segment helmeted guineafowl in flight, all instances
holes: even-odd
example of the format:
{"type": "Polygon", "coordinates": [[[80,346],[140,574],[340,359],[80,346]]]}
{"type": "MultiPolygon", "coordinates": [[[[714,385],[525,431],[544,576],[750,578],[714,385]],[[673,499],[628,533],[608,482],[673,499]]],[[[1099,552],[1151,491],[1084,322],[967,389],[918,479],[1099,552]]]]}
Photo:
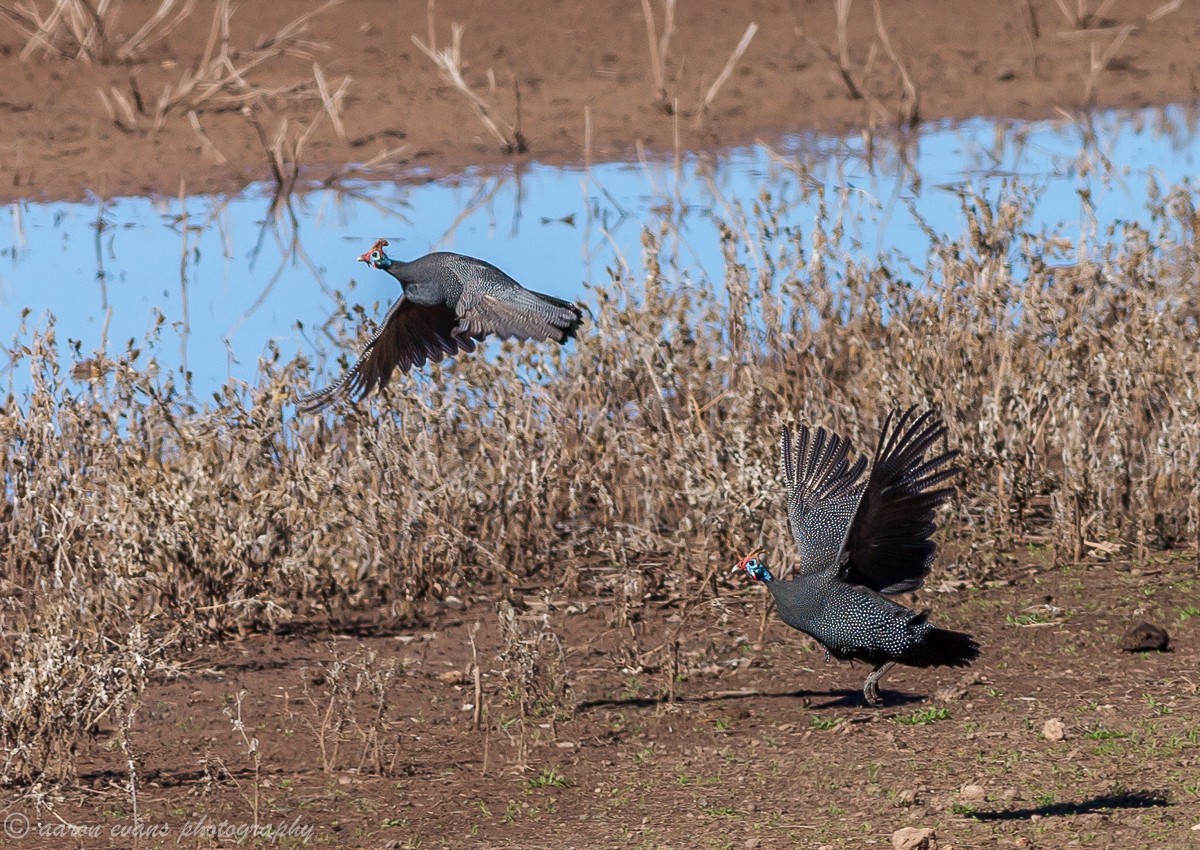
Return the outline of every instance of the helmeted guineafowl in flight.
{"type": "Polygon", "coordinates": [[[504,338],[551,340],[561,343],[574,336],[584,317],[580,309],[570,302],[524,288],[500,269],[482,260],[450,252],[434,252],[409,262],[392,260],[383,250],[389,243],[382,238],[357,259],[394,276],[404,291],[391,308],[377,332],[366,342],[354,364],[333,385],[299,399],[300,410],[316,411],[340,396],[361,399],[375,389],[385,388],[395,368],[402,372],[459,352],[474,352],[475,344],[491,334],[504,338]]]}
{"type": "Polygon", "coordinates": [[[948,431],[943,421],[928,411],[917,417],[913,407],[903,413],[892,411],[884,421],[867,482],[860,481],[867,462],[864,456],[849,464],[850,442],[845,438],[801,425],[795,437],[786,425],[781,436],[781,459],[791,531],[801,553],[798,575],[788,580],[776,580],[760,558],[763,550],[752,552],[735,567],[767,585],[783,622],[815,638],[831,656],[844,660],[863,660],[875,666],[862,690],[868,705],[879,705],[878,682],[896,662],[916,667],[967,666],[979,655],[979,646],[969,634],[936,628],[928,622],[928,611],[913,611],[882,595],[909,592],[921,587],[934,559],[934,510],[954,492],[950,481],[960,470],[951,464],[959,452],[946,450],[926,461],[926,455],[948,431]]]}

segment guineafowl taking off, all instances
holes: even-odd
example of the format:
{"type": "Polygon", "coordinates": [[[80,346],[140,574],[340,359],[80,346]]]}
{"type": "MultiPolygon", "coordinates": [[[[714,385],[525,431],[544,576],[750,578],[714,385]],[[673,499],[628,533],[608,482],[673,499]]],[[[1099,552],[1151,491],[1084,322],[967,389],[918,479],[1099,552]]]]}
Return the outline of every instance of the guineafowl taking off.
{"type": "Polygon", "coordinates": [[[331,386],[300,398],[300,410],[316,411],[340,396],[360,399],[376,389],[383,389],[397,367],[402,373],[430,361],[439,362],[447,355],[474,351],[476,343],[491,334],[504,338],[551,340],[561,343],[574,336],[583,319],[581,310],[570,302],[524,288],[500,269],[482,260],[450,252],[432,253],[409,262],[392,260],[383,250],[389,243],[382,238],[357,259],[392,275],[402,285],[402,295],[391,307],[378,331],[366,342],[354,364],[331,386]]]}
{"type": "Polygon", "coordinates": [[[930,411],[917,416],[913,407],[903,413],[892,411],[884,420],[871,471],[864,485],[861,479],[866,463],[865,456],[849,463],[850,443],[846,438],[801,426],[795,437],[786,425],[781,436],[781,459],[791,531],[801,555],[797,577],[777,581],[761,560],[763,549],[751,553],[734,568],[767,585],[783,622],[815,638],[831,656],[844,660],[863,660],[875,666],[862,690],[868,705],[880,705],[878,682],[896,662],[916,667],[967,666],[978,657],[979,647],[971,635],[933,627],[928,621],[928,611],[914,611],[883,595],[913,591],[922,586],[934,558],[934,510],[954,492],[950,481],[961,471],[951,464],[959,452],[946,450],[926,461],[926,455],[947,432],[946,424],[930,411]]]}

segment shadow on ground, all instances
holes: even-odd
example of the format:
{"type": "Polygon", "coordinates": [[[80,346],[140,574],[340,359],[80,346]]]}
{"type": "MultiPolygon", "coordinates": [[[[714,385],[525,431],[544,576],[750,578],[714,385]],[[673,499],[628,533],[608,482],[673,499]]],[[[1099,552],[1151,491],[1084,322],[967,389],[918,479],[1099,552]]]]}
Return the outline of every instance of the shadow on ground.
{"type": "MultiPolygon", "coordinates": [[[[777,692],[754,690],[738,690],[720,691],[710,694],[676,697],[675,702],[700,704],[752,698],[805,700],[808,707],[818,709],[866,707],[862,692],[857,690],[833,690],[817,691],[800,689],[798,690],[777,692]],[[819,703],[812,700],[824,700],[819,703]]],[[[601,708],[643,708],[669,703],[668,696],[640,696],[612,699],[595,699],[581,701],[577,707],[580,712],[601,708]]],[[[927,701],[927,696],[903,693],[889,692],[882,696],[887,707],[902,706],[927,701]]]]}
{"type": "Polygon", "coordinates": [[[971,813],[970,817],[983,821],[997,821],[1026,820],[1035,815],[1046,817],[1080,815],[1099,812],[1112,809],[1132,809],[1170,806],[1170,802],[1163,793],[1149,791],[1137,791],[1097,796],[1080,802],[1062,802],[1037,807],[1003,811],[984,812],[978,811],[971,813]]]}

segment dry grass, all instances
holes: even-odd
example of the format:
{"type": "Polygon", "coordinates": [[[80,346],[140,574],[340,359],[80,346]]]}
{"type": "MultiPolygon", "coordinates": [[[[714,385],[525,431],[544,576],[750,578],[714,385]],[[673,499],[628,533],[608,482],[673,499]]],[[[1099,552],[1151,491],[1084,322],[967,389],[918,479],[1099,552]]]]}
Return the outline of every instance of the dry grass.
{"type": "Polygon", "coordinates": [[[1100,75],[1109,65],[1128,37],[1136,29],[1133,27],[1122,27],[1114,35],[1112,41],[1102,49],[1094,40],[1089,46],[1089,58],[1083,99],[1085,103],[1090,105],[1095,103],[1096,86],[1100,75]]]}
{"type": "Polygon", "coordinates": [[[836,0],[834,7],[836,18],[835,47],[831,48],[815,40],[799,25],[796,30],[809,46],[823,55],[836,72],[851,99],[863,101],[865,110],[864,120],[869,133],[887,121],[888,113],[882,102],[892,95],[877,84],[873,74],[880,46],[896,70],[900,81],[899,101],[895,111],[895,125],[902,130],[914,129],[920,118],[920,98],[914,81],[905,64],[893,46],[884,21],[881,5],[877,0],[873,0],[873,11],[877,40],[869,45],[865,59],[859,66],[851,59],[848,32],[852,0],[836,0]]]}
{"type": "MultiPolygon", "coordinates": [[[[1093,106],[1096,100],[1096,90],[1100,74],[1114,65],[1117,53],[1131,35],[1177,11],[1182,5],[1182,0],[1168,0],[1150,11],[1136,22],[1122,24],[1103,18],[1112,5],[1112,0],[1102,0],[1095,9],[1089,9],[1086,0],[1078,0],[1073,10],[1065,0],[1054,0],[1060,11],[1072,27],[1057,33],[1060,37],[1073,40],[1084,39],[1088,40],[1088,56],[1086,64],[1083,103],[1093,106]],[[1107,44],[1101,45],[1102,39],[1107,39],[1107,44]]],[[[1035,44],[1038,36],[1037,18],[1030,4],[1028,10],[1028,23],[1034,54],[1034,68],[1036,73],[1037,61],[1035,44]]]]}
{"type": "Polygon", "coordinates": [[[211,26],[200,61],[182,73],[178,82],[164,86],[156,101],[149,103],[137,87],[136,79],[131,78],[129,93],[113,86],[108,91],[98,90],[98,95],[115,123],[126,132],[141,133],[159,130],[171,115],[237,110],[269,104],[290,105],[309,100],[320,102],[331,118],[337,131],[342,134],[340,108],[349,78],[344,78],[333,93],[318,64],[312,62],[312,76],[285,86],[266,87],[253,79],[254,71],[271,61],[284,56],[309,62],[322,45],[306,39],[307,25],[312,18],[339,4],[342,0],[328,0],[292,20],[271,36],[259,39],[252,47],[239,49],[233,46],[231,33],[234,9],[229,0],[218,0],[214,8],[211,26]]]}
{"type": "Polygon", "coordinates": [[[839,77],[846,87],[849,97],[856,100],[866,99],[862,78],[868,74],[873,64],[877,45],[871,44],[867,58],[861,67],[856,67],[850,56],[848,33],[848,23],[852,0],[836,0],[834,5],[836,18],[836,49],[832,49],[810,37],[800,25],[796,27],[797,33],[814,49],[820,52],[836,69],[839,77]]]}
{"type": "Polygon", "coordinates": [[[1076,29],[1081,30],[1086,29],[1098,23],[1109,10],[1116,0],[1101,0],[1094,9],[1090,9],[1088,0],[1075,0],[1074,9],[1067,0],[1055,0],[1056,5],[1061,13],[1070,25],[1076,29]]]}
{"type": "MultiPolygon", "coordinates": [[[[1194,197],[1184,190],[1155,200],[1152,230],[1125,224],[1071,266],[1075,245],[1060,235],[1027,232],[1028,193],[1015,187],[994,202],[963,194],[964,233],[940,239],[919,271],[857,261],[837,219],[823,213],[801,231],[779,217],[767,193],[750,219],[728,221],[724,281],[679,285],[660,247],[669,225],[645,233],[645,276],[593,290],[594,325],[572,347],[516,346],[427,369],[427,377],[397,380],[383,399],[318,418],[294,416],[293,401],[318,379],[307,361],[264,358],[256,385],[231,384],[201,407],[154,366],[155,341],[107,356],[108,369],[82,388],[59,369],[53,329],[23,335],[13,365],[34,378],[30,394],[0,407],[2,625],[8,639],[0,656],[0,726],[9,782],[68,777],[96,719],[131,701],[160,662],[199,640],[381,606],[397,618],[417,615],[429,600],[494,584],[557,587],[570,598],[603,598],[618,626],[652,600],[700,617],[723,588],[722,569],[752,546],[767,545],[785,570],[793,562],[776,479],[775,440],[780,416],[824,423],[868,447],[885,412],[897,404],[941,405],[967,469],[939,569],[974,583],[991,575],[1004,548],[1033,541],[1051,547],[1059,564],[1094,555],[1136,557],[1153,547],[1198,545],[1200,429],[1195,400],[1200,364],[1192,354],[1200,307],[1195,286],[1194,197]]],[[[668,673],[679,665],[681,632],[658,648],[628,647],[631,660],[655,652],[668,673]]],[[[368,329],[346,311],[326,328],[345,350],[368,329]]],[[[513,675],[525,676],[520,647],[553,639],[513,625],[513,675]]],[[[355,748],[358,759],[385,768],[391,757],[366,733],[355,748]]]]}
{"type": "Polygon", "coordinates": [[[121,1],[117,0],[99,0],[94,4],[85,0],[52,0],[47,9],[34,0],[0,3],[0,14],[7,18],[27,41],[20,55],[25,60],[38,56],[102,63],[138,61],[154,45],[176,28],[194,9],[197,0],[163,0],[153,14],[131,35],[119,35],[121,1]]]}
{"type": "MultiPolygon", "coordinates": [[[[650,59],[651,72],[654,82],[655,94],[654,101],[657,108],[668,115],[675,115],[678,109],[678,98],[668,96],[668,60],[671,42],[675,31],[676,0],[663,0],[663,17],[661,34],[649,0],[641,0],[642,13],[646,28],[650,59]]],[[[702,126],[718,94],[728,81],[737,65],[749,47],[758,29],[758,24],[752,21],[747,26],[742,36],[719,73],[705,91],[694,112],[694,123],[696,128],[702,126]]]]}
{"type": "Polygon", "coordinates": [[[663,23],[660,35],[649,0],[641,0],[644,20],[646,25],[651,63],[651,70],[655,86],[655,102],[662,108],[669,111],[666,80],[667,76],[666,68],[671,40],[675,32],[674,24],[676,0],[663,0],[663,23]]]}
{"type": "Polygon", "coordinates": [[[718,93],[731,76],[735,67],[748,48],[758,29],[757,23],[751,22],[744,32],[742,37],[727,60],[721,71],[704,95],[697,113],[696,126],[700,125],[707,114],[718,93]]]}
{"type": "Polygon", "coordinates": [[[893,47],[885,25],[879,0],[873,0],[873,8],[877,34],[884,51],[895,67],[901,79],[902,93],[897,113],[897,123],[900,128],[910,130],[918,125],[920,118],[920,98],[915,84],[905,65],[893,47]]]}
{"type": "Polygon", "coordinates": [[[299,181],[304,147],[326,112],[318,112],[308,124],[297,132],[292,132],[286,116],[279,120],[272,134],[267,130],[257,113],[249,107],[244,107],[242,113],[255,129],[275,184],[275,190],[270,212],[275,215],[295,190],[299,181]]]}
{"type": "MultiPolygon", "coordinates": [[[[504,153],[524,153],[528,146],[520,127],[520,91],[514,81],[514,94],[516,102],[516,116],[512,124],[501,116],[493,100],[482,96],[473,89],[465,79],[462,52],[462,39],[465,29],[457,23],[451,23],[451,45],[438,50],[433,15],[433,0],[429,0],[428,41],[424,41],[414,33],[411,37],[412,42],[434,65],[443,80],[464,96],[470,104],[477,117],[504,153]]],[[[494,72],[488,69],[490,96],[494,98],[496,86],[494,72]]]]}

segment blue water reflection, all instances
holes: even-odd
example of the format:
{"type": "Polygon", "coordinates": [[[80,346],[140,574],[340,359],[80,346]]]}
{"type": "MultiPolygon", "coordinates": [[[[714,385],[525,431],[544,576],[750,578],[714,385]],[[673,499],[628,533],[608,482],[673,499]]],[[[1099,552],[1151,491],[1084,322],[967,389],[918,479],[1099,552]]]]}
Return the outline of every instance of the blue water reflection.
{"type": "MultiPolygon", "coordinates": [[[[270,340],[288,357],[324,346],[322,328],[336,307],[335,289],[379,315],[399,292],[391,278],[353,262],[378,236],[386,236],[397,258],[445,248],[489,259],[528,286],[557,295],[588,300],[585,284],[605,285],[611,270],[636,276],[641,270],[641,230],[670,220],[668,246],[685,283],[703,284],[723,276],[718,224],[742,217],[765,188],[790,224],[807,234],[818,201],[837,214],[846,229],[845,249],[867,261],[881,254],[923,265],[929,241],[918,219],[937,233],[958,234],[964,225],[958,190],[966,186],[991,199],[1016,180],[1040,194],[1031,229],[1059,232],[1085,250],[1112,223],[1147,218],[1152,189],[1191,182],[1198,150],[1194,115],[1182,106],[1133,112],[1105,112],[1081,121],[1011,122],[979,119],[952,126],[928,126],[902,146],[855,137],[793,135],[777,145],[731,150],[719,156],[561,168],[535,165],[498,174],[473,173],[423,185],[374,183],[315,190],[293,198],[289,212],[272,216],[270,187],[254,186],[236,197],[122,198],[102,203],[13,203],[0,239],[0,344],[7,348],[21,327],[44,327],[53,314],[64,363],[78,358],[67,347],[75,339],[84,357],[101,350],[115,356],[163,320],[160,367],[192,371],[194,393],[205,396],[231,377],[250,381],[270,340]]],[[[4,382],[20,392],[26,384],[19,370],[10,370],[4,382]]]]}

